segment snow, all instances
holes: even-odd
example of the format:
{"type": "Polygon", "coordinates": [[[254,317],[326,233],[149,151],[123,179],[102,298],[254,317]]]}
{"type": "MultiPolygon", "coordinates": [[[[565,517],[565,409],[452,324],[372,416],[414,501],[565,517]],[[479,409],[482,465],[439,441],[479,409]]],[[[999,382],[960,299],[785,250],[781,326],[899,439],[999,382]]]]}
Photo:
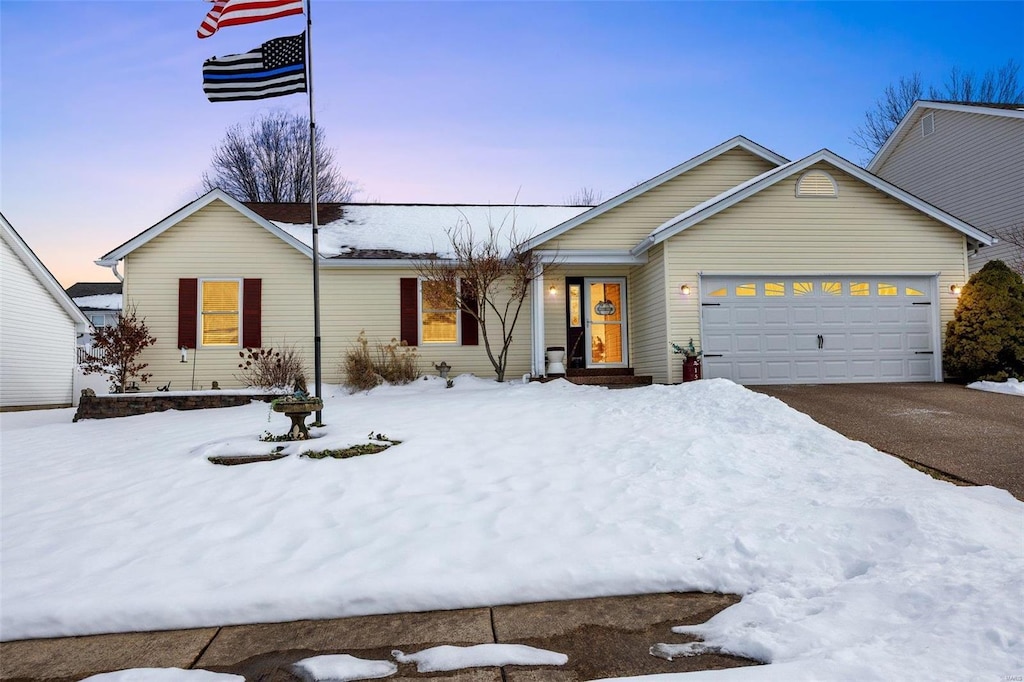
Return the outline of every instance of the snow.
{"type": "MultiPolygon", "coordinates": [[[[408,254],[436,253],[441,256],[450,256],[449,230],[457,227],[470,228],[477,241],[486,241],[490,227],[497,229],[497,245],[505,246],[514,233],[517,244],[585,212],[590,207],[486,205],[353,205],[344,207],[344,217],[320,227],[318,242],[320,253],[325,258],[348,254],[355,249],[389,249],[408,254]]],[[[311,226],[274,222],[277,226],[308,246],[312,245],[311,226]]]]}
{"type": "Polygon", "coordinates": [[[105,310],[122,310],[122,294],[101,294],[97,295],[76,297],[71,300],[80,308],[84,309],[105,310]]]}
{"type": "Polygon", "coordinates": [[[564,654],[519,644],[481,644],[470,646],[454,646],[446,645],[429,648],[413,654],[406,654],[396,649],[392,654],[399,663],[416,663],[418,673],[450,671],[465,668],[491,666],[524,665],[538,666],[543,665],[562,666],[568,661],[568,657],[564,654]]]}
{"type": "Polygon", "coordinates": [[[84,682],[246,682],[243,676],[196,669],[188,670],[176,668],[137,668],[100,674],[85,678],[84,682]]]}
{"type": "Polygon", "coordinates": [[[300,660],[292,666],[293,671],[305,682],[347,682],[356,680],[375,679],[391,676],[397,671],[397,664],[390,661],[372,660],[362,659],[346,654],[316,656],[300,660]]]}
{"type": "Polygon", "coordinates": [[[850,441],[775,400],[721,379],[618,391],[554,382],[503,384],[461,375],[450,390],[439,377],[350,395],[337,386],[325,391],[324,426],[308,442],[258,443],[261,432],[285,433],[289,422],[263,404],[70,423],[71,410],[2,414],[0,638],[4,640],[430,610],[596,596],[695,590],[739,593],[744,599],[699,626],[687,628],[713,649],[774,663],[713,679],[810,679],[855,680],[996,678],[1024,668],[1024,577],[1024,504],[1000,489],[955,486],[935,480],[862,443],[850,441]],[[300,458],[298,452],[366,443],[370,432],[403,441],[381,453],[341,460],[300,458]],[[271,451],[281,444],[292,457],[225,468],[208,462],[210,452],[271,451]]]}
{"type": "Polygon", "coordinates": [[[967,388],[985,391],[1024,396],[1024,383],[1014,378],[1010,378],[1004,382],[980,381],[968,384],[967,388]]]}

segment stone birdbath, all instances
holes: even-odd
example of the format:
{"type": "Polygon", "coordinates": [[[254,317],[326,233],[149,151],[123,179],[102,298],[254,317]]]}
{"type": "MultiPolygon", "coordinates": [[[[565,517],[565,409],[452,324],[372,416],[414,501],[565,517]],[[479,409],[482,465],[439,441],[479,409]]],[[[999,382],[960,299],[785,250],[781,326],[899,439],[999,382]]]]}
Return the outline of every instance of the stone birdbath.
{"type": "Polygon", "coordinates": [[[309,438],[309,433],[305,421],[311,413],[322,410],[323,404],[322,399],[315,397],[302,397],[289,396],[276,399],[271,403],[272,410],[284,414],[290,418],[291,424],[288,434],[289,440],[305,440],[309,438]]]}

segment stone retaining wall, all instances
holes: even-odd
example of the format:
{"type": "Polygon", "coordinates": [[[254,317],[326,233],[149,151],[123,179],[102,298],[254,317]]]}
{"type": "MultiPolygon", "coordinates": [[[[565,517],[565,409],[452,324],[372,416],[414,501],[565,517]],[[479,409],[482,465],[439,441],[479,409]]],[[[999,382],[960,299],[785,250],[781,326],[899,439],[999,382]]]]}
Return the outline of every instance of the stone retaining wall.
{"type": "Polygon", "coordinates": [[[137,394],[103,395],[96,396],[82,395],[74,420],[87,419],[102,419],[135,415],[170,410],[190,410],[238,406],[247,404],[254,400],[269,402],[281,394],[247,394],[231,393],[217,394],[203,393],[201,394],[179,394],[175,395],[137,394]]]}

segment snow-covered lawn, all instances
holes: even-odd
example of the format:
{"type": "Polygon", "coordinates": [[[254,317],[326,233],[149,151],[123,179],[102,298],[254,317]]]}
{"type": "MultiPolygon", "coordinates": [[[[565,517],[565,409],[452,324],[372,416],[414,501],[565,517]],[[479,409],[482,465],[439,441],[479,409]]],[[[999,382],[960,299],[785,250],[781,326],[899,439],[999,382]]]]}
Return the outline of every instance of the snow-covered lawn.
{"type": "Polygon", "coordinates": [[[1014,378],[1011,378],[1004,382],[980,381],[968,384],[968,388],[985,391],[1024,396],[1024,383],[1014,378]]]}
{"type": "Polygon", "coordinates": [[[464,375],[449,391],[438,378],[354,395],[331,389],[318,439],[288,445],[288,452],[363,444],[372,431],[404,442],[382,453],[341,460],[299,458],[227,467],[207,462],[208,455],[269,452],[273,445],[256,440],[265,429],[283,434],[288,421],[262,404],[199,412],[172,412],[73,424],[70,411],[2,414],[2,607],[0,635],[5,639],[287,620],[647,592],[699,590],[740,593],[744,599],[696,629],[708,646],[780,665],[737,670],[735,679],[815,678],[827,671],[829,679],[997,679],[1024,669],[1024,503],[995,488],[960,488],[934,480],[863,444],[847,440],[776,400],[721,380],[617,391],[555,383],[504,385],[464,375]]]}

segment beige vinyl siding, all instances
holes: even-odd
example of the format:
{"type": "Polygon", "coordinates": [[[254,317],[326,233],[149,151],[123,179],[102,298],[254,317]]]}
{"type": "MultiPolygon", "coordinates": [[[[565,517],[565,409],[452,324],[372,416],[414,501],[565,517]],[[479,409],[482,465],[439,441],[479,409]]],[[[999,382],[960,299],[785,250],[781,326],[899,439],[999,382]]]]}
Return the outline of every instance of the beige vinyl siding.
{"type": "MultiPolygon", "coordinates": [[[[666,278],[663,244],[659,244],[648,251],[648,263],[631,269],[629,280],[632,359],[631,365],[639,375],[651,375],[655,383],[667,383],[669,379],[668,368],[671,353],[667,333],[668,298],[681,296],[678,283],[674,286],[666,278]]],[[[690,282],[692,298],[697,292],[696,282],[690,282]]]]}
{"type": "Polygon", "coordinates": [[[4,238],[0,254],[2,321],[0,325],[0,408],[39,406],[70,406],[73,401],[73,383],[76,360],[76,324],[4,238]]]}
{"type": "MultiPolygon", "coordinates": [[[[181,363],[177,342],[178,278],[260,278],[262,282],[262,342],[264,347],[294,346],[304,354],[309,384],[313,382],[312,260],[218,200],[200,210],[128,255],[123,266],[125,306],[135,304],[157,342],[141,356],[154,374],[149,387],[172,382],[171,389],[189,390],[193,385],[192,374],[195,363],[195,388],[208,388],[214,379],[223,387],[241,386],[237,378],[240,348],[199,348],[188,352],[188,363],[181,363]]],[[[355,344],[359,332],[364,330],[373,348],[400,336],[400,278],[417,276],[411,269],[334,267],[321,263],[321,324],[323,380],[328,383],[341,383],[343,354],[355,344]]],[[[419,347],[420,366],[423,373],[434,373],[433,363],[444,360],[453,367],[453,375],[471,372],[483,377],[494,377],[494,370],[487,358],[481,339],[480,347],[445,346],[419,347]]],[[[525,302],[512,347],[509,366],[510,377],[529,370],[529,301],[525,302]]]]}
{"type": "MultiPolygon", "coordinates": [[[[921,109],[934,115],[935,131],[927,137],[921,135],[920,115],[875,173],[881,177],[996,237],[1001,236],[1008,227],[1024,222],[1024,119],[938,109],[921,109]]],[[[990,258],[1010,259],[1018,249],[1008,242],[982,248],[977,257],[971,259],[971,270],[976,270],[990,258]]]]}
{"type": "MultiPolygon", "coordinates": [[[[665,257],[669,283],[697,282],[699,271],[708,274],[876,274],[893,273],[938,274],[941,329],[951,318],[958,300],[948,291],[951,284],[966,281],[965,236],[866,185],[827,164],[819,164],[837,180],[839,197],[832,199],[794,197],[796,177],[789,178],[668,239],[665,257]]],[[[700,302],[698,294],[686,298],[669,296],[669,339],[699,339],[700,302]]],[[[670,381],[680,381],[680,363],[670,363],[670,381]]]]}
{"type": "Polygon", "coordinates": [[[659,225],[700,203],[732,187],[772,168],[773,164],[743,149],[732,149],[636,197],[629,201],[574,228],[563,235],[544,244],[543,249],[575,250],[579,249],[628,250],[638,243],[659,225]]]}

